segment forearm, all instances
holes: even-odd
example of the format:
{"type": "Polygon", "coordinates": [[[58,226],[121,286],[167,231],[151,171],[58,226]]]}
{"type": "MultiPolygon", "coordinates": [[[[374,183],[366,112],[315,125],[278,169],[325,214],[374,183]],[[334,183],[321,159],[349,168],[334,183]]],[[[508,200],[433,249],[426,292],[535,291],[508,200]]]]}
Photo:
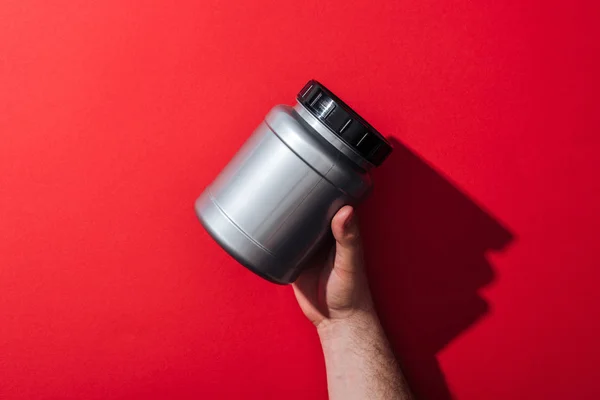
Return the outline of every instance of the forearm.
{"type": "Polygon", "coordinates": [[[410,392],[402,374],[377,316],[374,312],[358,313],[347,319],[333,322],[327,321],[318,328],[325,358],[327,374],[328,388],[330,400],[362,400],[366,399],[405,400],[411,399],[410,392]]]}

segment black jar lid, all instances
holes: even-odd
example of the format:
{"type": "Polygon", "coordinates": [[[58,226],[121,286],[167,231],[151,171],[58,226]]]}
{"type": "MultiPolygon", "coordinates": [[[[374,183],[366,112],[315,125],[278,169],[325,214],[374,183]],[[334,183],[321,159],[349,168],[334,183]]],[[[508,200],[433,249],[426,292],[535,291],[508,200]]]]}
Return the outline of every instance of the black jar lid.
{"type": "Polygon", "coordinates": [[[378,167],[392,151],[391,145],[378,131],[323,85],[315,80],[310,80],[297,96],[297,101],[301,104],[314,116],[331,130],[362,157],[378,167]]]}

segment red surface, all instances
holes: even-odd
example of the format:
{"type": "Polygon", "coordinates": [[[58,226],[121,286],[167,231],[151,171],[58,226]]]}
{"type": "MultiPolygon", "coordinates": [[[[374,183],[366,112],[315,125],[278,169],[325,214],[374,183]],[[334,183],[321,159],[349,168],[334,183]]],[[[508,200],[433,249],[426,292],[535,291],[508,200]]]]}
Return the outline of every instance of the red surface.
{"type": "Polygon", "coordinates": [[[376,176],[377,189],[362,212],[372,286],[386,328],[417,392],[430,399],[541,399],[598,399],[600,354],[598,242],[600,185],[597,156],[600,145],[599,91],[600,47],[597,2],[471,1],[364,1],[226,2],[212,0],[201,2],[63,2],[3,1],[0,10],[0,399],[271,399],[325,399],[326,391],[324,367],[317,337],[296,306],[291,289],[266,283],[232,261],[204,232],[193,213],[193,201],[229,159],[273,104],[290,103],[308,77],[322,80],[386,134],[403,143],[376,176]]]}

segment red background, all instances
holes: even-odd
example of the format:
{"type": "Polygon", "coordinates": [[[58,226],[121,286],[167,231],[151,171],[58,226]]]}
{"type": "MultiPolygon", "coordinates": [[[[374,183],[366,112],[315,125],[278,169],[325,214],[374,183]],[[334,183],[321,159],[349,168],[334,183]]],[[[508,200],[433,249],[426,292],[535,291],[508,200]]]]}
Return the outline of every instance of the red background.
{"type": "Polygon", "coordinates": [[[434,399],[548,399],[596,399],[600,397],[598,263],[600,114],[598,109],[600,36],[598,2],[474,1],[250,1],[205,1],[81,2],[3,1],[0,7],[0,399],[110,399],[327,398],[324,366],[317,336],[296,306],[291,289],[264,282],[231,260],[204,232],[192,211],[195,198],[226,163],[273,104],[290,103],[308,78],[321,79],[396,143],[396,152],[375,175],[377,190],[361,211],[372,285],[382,319],[417,394],[434,399]]]}

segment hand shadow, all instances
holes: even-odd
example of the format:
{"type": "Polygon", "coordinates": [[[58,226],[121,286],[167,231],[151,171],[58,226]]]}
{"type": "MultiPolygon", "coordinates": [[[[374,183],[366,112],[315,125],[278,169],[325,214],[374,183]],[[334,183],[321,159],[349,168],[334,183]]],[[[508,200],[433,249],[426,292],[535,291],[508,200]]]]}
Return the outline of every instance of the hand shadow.
{"type": "Polygon", "coordinates": [[[477,291],[494,280],[494,272],[486,257],[487,251],[501,251],[514,238],[510,232],[447,179],[401,143],[393,140],[394,152],[374,174],[375,189],[362,208],[361,220],[370,284],[380,317],[413,391],[418,399],[449,400],[453,398],[436,357],[437,353],[489,311],[487,304],[477,291]]]}

